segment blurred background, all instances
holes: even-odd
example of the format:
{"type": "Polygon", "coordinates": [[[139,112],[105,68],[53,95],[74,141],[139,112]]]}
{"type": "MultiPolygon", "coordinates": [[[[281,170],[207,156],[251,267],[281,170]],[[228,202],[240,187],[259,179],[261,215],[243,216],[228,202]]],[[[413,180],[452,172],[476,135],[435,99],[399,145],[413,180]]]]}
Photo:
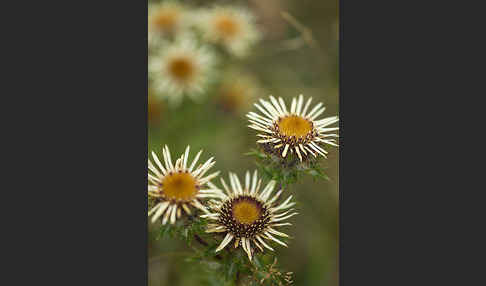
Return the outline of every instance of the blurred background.
{"type": "MultiPolygon", "coordinates": [[[[163,145],[168,144],[173,158],[181,155],[187,145],[191,145],[191,160],[198,150],[204,149],[201,161],[213,156],[217,159],[213,170],[221,170],[225,180],[230,170],[242,176],[244,171],[256,169],[253,158],[243,154],[256,147],[256,132],[248,128],[245,113],[254,109],[252,105],[259,97],[268,98],[268,95],[281,96],[289,104],[292,97],[303,94],[306,98],[312,96],[314,104],[321,101],[328,107],[320,118],[339,115],[338,64],[338,0],[302,0],[298,1],[282,0],[249,0],[245,1],[178,1],[196,7],[204,7],[216,4],[239,4],[249,8],[257,18],[258,27],[264,34],[262,41],[255,45],[247,58],[227,61],[218,81],[211,86],[208,92],[199,104],[187,98],[176,108],[171,107],[163,100],[152,95],[149,87],[149,97],[148,120],[149,124],[148,147],[159,155],[163,145]]],[[[331,181],[315,181],[307,176],[289,190],[300,204],[298,214],[289,220],[293,225],[284,230],[293,237],[288,248],[278,247],[280,269],[293,272],[294,285],[338,285],[338,222],[339,156],[337,148],[328,146],[329,157],[321,163],[331,181]]],[[[156,227],[150,224],[148,245],[149,285],[204,285],[197,273],[197,265],[190,265],[184,261],[185,253],[191,251],[184,242],[166,237],[156,241],[156,227]]]]}

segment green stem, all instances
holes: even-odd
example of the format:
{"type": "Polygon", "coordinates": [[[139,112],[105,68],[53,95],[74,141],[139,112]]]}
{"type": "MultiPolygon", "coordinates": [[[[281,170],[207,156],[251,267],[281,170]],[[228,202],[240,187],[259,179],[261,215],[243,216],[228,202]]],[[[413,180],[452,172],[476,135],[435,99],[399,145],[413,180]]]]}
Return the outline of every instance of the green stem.
{"type": "Polygon", "coordinates": [[[238,286],[241,284],[241,277],[240,270],[237,270],[235,285],[238,286]]]}
{"type": "Polygon", "coordinates": [[[208,246],[208,243],[203,240],[199,235],[195,234],[194,233],[194,237],[196,240],[197,241],[201,244],[205,246],[208,246]]]}
{"type": "MultiPolygon", "coordinates": [[[[196,241],[197,241],[204,246],[208,247],[210,245],[207,242],[202,239],[199,235],[195,234],[194,233],[194,237],[196,241]]],[[[215,258],[219,260],[222,260],[222,257],[218,254],[214,256],[216,257],[215,258]]]]}

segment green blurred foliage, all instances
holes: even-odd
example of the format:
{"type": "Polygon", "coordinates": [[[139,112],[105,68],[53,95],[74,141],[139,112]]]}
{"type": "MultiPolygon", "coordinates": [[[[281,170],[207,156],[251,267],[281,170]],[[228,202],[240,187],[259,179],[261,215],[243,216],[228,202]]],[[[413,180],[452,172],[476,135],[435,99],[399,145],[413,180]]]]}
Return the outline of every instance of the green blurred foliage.
{"type": "MultiPolygon", "coordinates": [[[[338,2],[334,0],[315,1],[311,0],[292,1],[288,0],[273,0],[255,1],[235,1],[252,9],[258,17],[266,35],[264,41],[257,45],[247,59],[228,62],[259,80],[261,87],[268,93],[259,95],[267,99],[269,94],[283,97],[288,104],[292,98],[302,93],[306,98],[312,96],[314,104],[321,101],[328,107],[322,117],[339,115],[338,72],[338,2]],[[300,40],[300,32],[280,16],[282,11],[286,11],[311,31],[316,44],[313,48],[300,40]]],[[[162,101],[150,102],[159,106],[157,114],[149,119],[148,149],[160,154],[163,145],[168,145],[174,158],[181,155],[187,145],[191,145],[191,159],[199,149],[204,149],[200,161],[214,156],[216,160],[215,170],[222,170],[226,180],[228,171],[233,171],[242,176],[247,169],[256,169],[254,157],[243,155],[256,147],[256,133],[247,127],[245,112],[231,112],[222,107],[218,98],[218,85],[210,89],[202,103],[195,103],[186,97],[178,108],[170,108],[162,101]]],[[[305,176],[290,188],[285,196],[292,194],[298,203],[298,215],[291,218],[292,226],[287,226],[284,232],[291,235],[288,248],[276,247],[279,266],[286,271],[293,272],[294,285],[338,285],[338,229],[339,149],[328,146],[329,156],[321,165],[330,180],[313,180],[311,176],[305,176]]],[[[160,226],[150,224],[148,245],[149,263],[149,285],[222,285],[218,279],[207,275],[207,268],[223,266],[212,263],[197,263],[186,258],[194,255],[193,249],[184,241],[160,234],[160,226]]],[[[222,2],[206,1],[179,1],[184,3],[202,6],[222,2]]],[[[224,265],[232,276],[231,265],[224,265]]],[[[212,180],[219,185],[219,180],[212,180]]]]}

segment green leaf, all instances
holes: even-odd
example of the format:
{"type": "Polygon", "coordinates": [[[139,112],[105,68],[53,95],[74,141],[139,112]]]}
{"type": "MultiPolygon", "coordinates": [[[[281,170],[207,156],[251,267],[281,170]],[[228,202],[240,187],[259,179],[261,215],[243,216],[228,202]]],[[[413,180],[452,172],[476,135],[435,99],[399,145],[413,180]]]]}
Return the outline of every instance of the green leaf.
{"type": "Polygon", "coordinates": [[[168,235],[171,229],[170,225],[164,225],[160,228],[158,236],[157,235],[156,240],[159,240],[164,237],[168,235]]]}
{"type": "Polygon", "coordinates": [[[262,263],[258,255],[255,255],[254,258],[254,263],[257,268],[257,269],[261,269],[262,267],[262,263]]]}

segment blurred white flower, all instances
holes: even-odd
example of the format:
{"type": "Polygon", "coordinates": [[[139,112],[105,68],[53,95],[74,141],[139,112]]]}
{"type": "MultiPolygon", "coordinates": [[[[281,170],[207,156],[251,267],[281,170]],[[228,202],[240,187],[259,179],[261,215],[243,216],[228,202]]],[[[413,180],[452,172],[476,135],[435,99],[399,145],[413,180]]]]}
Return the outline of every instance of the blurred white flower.
{"type": "Polygon", "coordinates": [[[255,78],[249,74],[234,68],[226,71],[219,90],[218,97],[218,102],[222,107],[226,111],[237,113],[244,111],[245,113],[251,107],[251,103],[256,99],[258,95],[263,93],[262,89],[255,78]]]}
{"type": "Polygon", "coordinates": [[[172,105],[179,104],[184,93],[197,101],[199,96],[205,91],[214,73],[215,58],[212,52],[208,47],[198,45],[191,35],[185,33],[176,38],[175,42],[165,46],[157,52],[150,55],[148,65],[150,84],[157,96],[167,97],[172,105]]]}
{"type": "Polygon", "coordinates": [[[232,54],[238,57],[246,56],[250,48],[261,38],[261,34],[258,30],[255,23],[255,19],[249,10],[237,7],[215,7],[206,11],[202,11],[198,17],[198,26],[203,32],[205,39],[211,42],[221,44],[232,54]]]}
{"type": "Polygon", "coordinates": [[[179,31],[183,27],[188,25],[187,8],[181,4],[172,1],[168,1],[163,3],[149,4],[148,9],[148,29],[149,33],[156,33],[161,36],[173,34],[179,31]]]}

